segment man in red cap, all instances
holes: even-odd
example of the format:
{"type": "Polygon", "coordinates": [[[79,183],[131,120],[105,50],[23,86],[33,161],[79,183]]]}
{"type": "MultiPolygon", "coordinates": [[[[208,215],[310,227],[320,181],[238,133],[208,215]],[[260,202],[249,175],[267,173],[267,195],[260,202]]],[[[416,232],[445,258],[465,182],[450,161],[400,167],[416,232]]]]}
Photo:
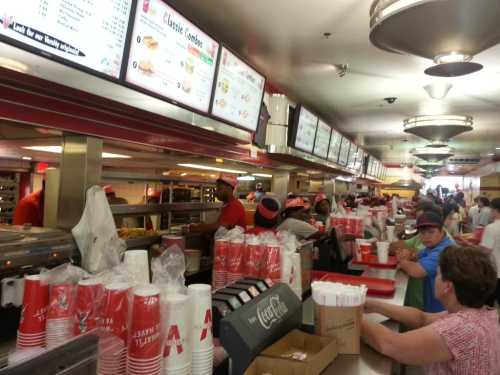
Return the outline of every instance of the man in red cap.
{"type": "Polygon", "coordinates": [[[239,226],[245,228],[245,211],[241,202],[234,197],[234,190],[237,184],[237,180],[236,176],[231,174],[221,173],[216,182],[216,198],[224,203],[221,213],[217,221],[212,224],[201,223],[201,224],[190,225],[190,231],[200,233],[214,233],[219,227],[223,226],[229,229],[239,226]]]}
{"type": "Polygon", "coordinates": [[[314,207],[315,211],[317,214],[317,219],[325,224],[327,223],[329,216],[331,212],[331,206],[330,202],[327,197],[325,193],[319,193],[315,196],[314,201],[314,207]]]}
{"type": "Polygon", "coordinates": [[[278,226],[278,230],[287,230],[296,235],[298,239],[309,239],[321,237],[321,234],[317,228],[307,222],[309,216],[307,213],[310,207],[308,202],[304,201],[304,199],[292,195],[287,198],[285,205],[285,209],[283,213],[284,217],[284,221],[278,226]]]}

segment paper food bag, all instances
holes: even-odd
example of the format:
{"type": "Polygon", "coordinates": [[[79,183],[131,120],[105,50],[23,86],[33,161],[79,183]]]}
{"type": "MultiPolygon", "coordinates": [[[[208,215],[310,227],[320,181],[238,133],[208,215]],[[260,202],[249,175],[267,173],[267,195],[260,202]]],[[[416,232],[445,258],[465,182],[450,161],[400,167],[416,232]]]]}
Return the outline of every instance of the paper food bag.
{"type": "Polygon", "coordinates": [[[361,332],[362,306],[348,307],[338,307],[326,306],[315,304],[315,333],[320,336],[335,337],[338,345],[338,352],[341,354],[360,354],[360,334],[361,332]]]}

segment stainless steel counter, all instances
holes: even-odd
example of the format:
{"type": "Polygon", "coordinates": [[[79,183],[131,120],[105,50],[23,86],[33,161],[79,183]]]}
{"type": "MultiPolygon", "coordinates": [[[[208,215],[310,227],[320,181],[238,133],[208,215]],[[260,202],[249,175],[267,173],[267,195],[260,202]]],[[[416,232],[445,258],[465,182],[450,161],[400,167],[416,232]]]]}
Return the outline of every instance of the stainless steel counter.
{"type": "MultiPolygon", "coordinates": [[[[395,363],[392,359],[382,355],[361,342],[361,350],[360,355],[339,355],[322,374],[327,375],[339,374],[344,375],[389,375],[398,373],[399,369],[399,364],[395,363]]],[[[396,283],[396,290],[395,295],[391,298],[371,298],[402,306],[403,305],[408,283],[408,277],[403,271],[393,271],[373,269],[369,269],[368,275],[372,277],[382,277],[389,278],[391,271],[396,283]]],[[[303,323],[309,325],[314,324],[314,308],[312,298],[308,298],[303,304],[303,323]]],[[[389,328],[395,331],[399,331],[401,325],[378,314],[367,314],[364,316],[373,321],[380,322],[389,328]]]]}

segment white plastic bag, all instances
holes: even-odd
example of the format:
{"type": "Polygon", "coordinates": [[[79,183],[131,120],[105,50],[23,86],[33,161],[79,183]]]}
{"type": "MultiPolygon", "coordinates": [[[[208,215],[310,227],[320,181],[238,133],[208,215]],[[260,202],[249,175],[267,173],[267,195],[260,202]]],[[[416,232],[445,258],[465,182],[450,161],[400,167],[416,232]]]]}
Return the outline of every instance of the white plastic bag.
{"type": "Polygon", "coordinates": [[[71,230],[82,256],[82,267],[89,272],[94,273],[101,272],[107,269],[117,266],[120,262],[121,257],[126,248],[125,240],[119,239],[112,214],[104,192],[99,186],[93,186],[87,190],[85,208],[79,223],[71,230]]]}
{"type": "Polygon", "coordinates": [[[185,259],[184,252],[177,245],[173,245],[165,250],[162,255],[153,259],[151,263],[153,285],[154,284],[159,287],[163,294],[187,294],[187,289],[185,285],[185,259]]]}

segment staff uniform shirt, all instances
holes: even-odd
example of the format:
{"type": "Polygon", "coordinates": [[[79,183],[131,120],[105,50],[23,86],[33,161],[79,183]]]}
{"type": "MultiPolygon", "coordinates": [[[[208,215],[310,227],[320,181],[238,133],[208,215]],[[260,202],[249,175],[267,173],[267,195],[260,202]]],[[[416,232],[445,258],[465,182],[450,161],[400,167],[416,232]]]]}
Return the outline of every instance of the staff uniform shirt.
{"type": "Polygon", "coordinates": [[[245,229],[246,227],[245,216],[245,212],[243,204],[236,198],[232,197],[228,203],[223,206],[222,210],[217,222],[219,226],[223,226],[230,229],[236,226],[239,226],[245,229]]]}
{"type": "Polygon", "coordinates": [[[498,312],[494,309],[479,309],[467,308],[456,313],[447,315],[431,324],[432,328],[444,341],[453,357],[450,361],[438,363],[427,366],[426,374],[433,375],[489,375],[500,374],[500,329],[498,312]]]}
{"type": "Polygon", "coordinates": [[[439,265],[439,258],[442,251],[449,246],[456,244],[445,233],[445,235],[439,244],[433,248],[425,248],[417,255],[418,259],[418,262],[421,266],[426,271],[427,275],[424,280],[424,291],[423,295],[424,299],[424,311],[429,312],[440,312],[445,310],[444,306],[435,298],[434,289],[435,278],[437,273],[437,269],[439,265]]]}
{"type": "MultiPolygon", "coordinates": [[[[497,273],[500,269],[500,219],[496,219],[494,222],[486,226],[480,245],[487,248],[492,250],[491,256],[493,261],[497,268],[497,273]]],[[[498,278],[500,279],[500,275],[498,278]]]]}
{"type": "Polygon", "coordinates": [[[318,229],[312,225],[304,221],[293,218],[287,218],[278,226],[278,230],[286,230],[296,235],[297,239],[307,239],[318,231],[318,229]]]}
{"type": "Polygon", "coordinates": [[[43,214],[44,208],[42,204],[42,190],[40,190],[24,197],[24,198],[19,201],[14,213],[13,220],[13,225],[23,225],[30,222],[33,226],[43,226],[43,214]]]}

